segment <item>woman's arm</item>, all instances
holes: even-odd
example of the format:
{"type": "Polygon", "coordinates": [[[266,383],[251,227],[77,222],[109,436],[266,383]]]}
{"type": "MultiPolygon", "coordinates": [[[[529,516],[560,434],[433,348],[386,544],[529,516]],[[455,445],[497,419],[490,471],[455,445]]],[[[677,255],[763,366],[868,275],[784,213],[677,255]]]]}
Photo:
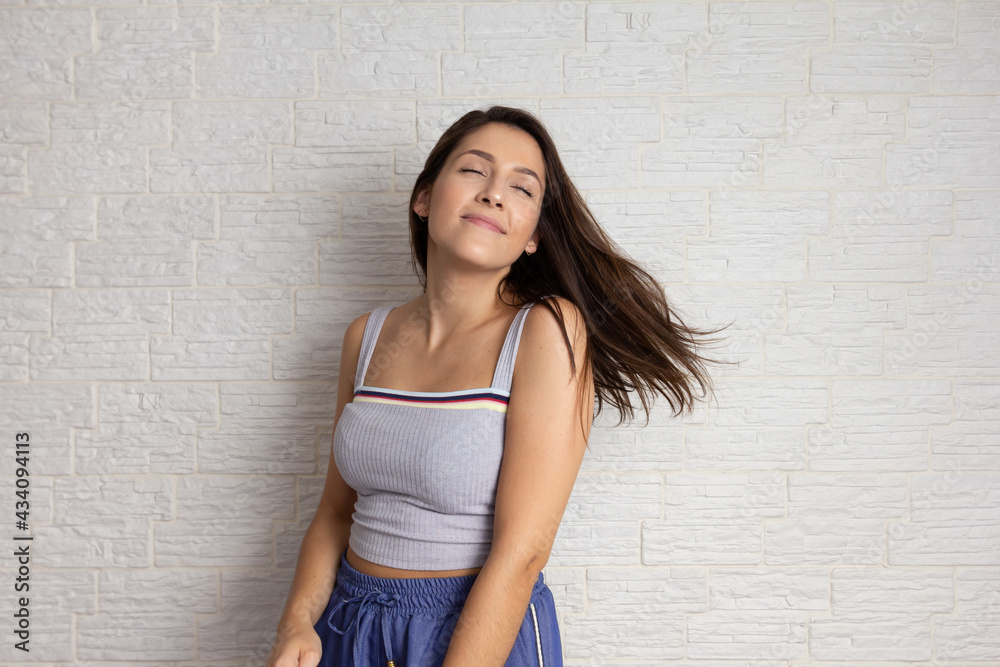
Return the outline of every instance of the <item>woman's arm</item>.
{"type": "Polygon", "coordinates": [[[572,342],[577,372],[571,379],[570,361],[558,322],[545,307],[533,306],[526,319],[515,365],[515,379],[508,408],[505,445],[497,491],[491,552],[465,602],[442,667],[501,666],[506,662],[524,617],[535,580],[549,558],[550,551],[584,455],[593,415],[594,390],[590,369],[583,366],[587,340],[585,327],[577,309],[567,299],[558,299],[566,321],[567,333],[572,342]]]}
{"type": "MultiPolygon", "coordinates": [[[[301,544],[295,572],[285,607],[277,628],[277,635],[268,665],[272,667],[315,667],[319,661],[322,648],[313,627],[325,609],[333,590],[339,563],[339,557],[348,544],[354,506],[357,499],[356,492],[347,485],[336,466],[331,442],[331,455],[324,489],[315,514],[301,544]]],[[[366,317],[362,316],[351,323],[346,330],[342,347],[337,403],[334,422],[334,431],[346,404],[352,401],[355,375],[366,317]]]]}

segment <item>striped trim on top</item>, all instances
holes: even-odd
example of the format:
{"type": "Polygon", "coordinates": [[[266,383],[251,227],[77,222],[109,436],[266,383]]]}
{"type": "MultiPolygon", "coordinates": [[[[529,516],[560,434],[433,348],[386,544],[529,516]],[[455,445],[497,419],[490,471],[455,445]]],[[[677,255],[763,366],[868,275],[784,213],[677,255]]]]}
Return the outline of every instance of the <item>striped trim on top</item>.
{"type": "Polygon", "coordinates": [[[371,402],[441,409],[487,409],[502,413],[507,413],[509,394],[493,388],[486,388],[441,392],[423,392],[369,387],[362,385],[354,392],[354,402],[371,402]]]}

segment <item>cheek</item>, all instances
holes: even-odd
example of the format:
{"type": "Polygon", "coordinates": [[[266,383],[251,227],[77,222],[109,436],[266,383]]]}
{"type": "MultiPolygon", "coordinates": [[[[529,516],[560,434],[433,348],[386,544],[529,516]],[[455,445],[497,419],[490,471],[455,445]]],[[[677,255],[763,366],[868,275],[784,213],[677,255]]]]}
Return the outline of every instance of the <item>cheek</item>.
{"type": "Polygon", "coordinates": [[[537,207],[532,206],[526,208],[519,217],[526,228],[533,230],[540,223],[541,212],[537,207]]]}

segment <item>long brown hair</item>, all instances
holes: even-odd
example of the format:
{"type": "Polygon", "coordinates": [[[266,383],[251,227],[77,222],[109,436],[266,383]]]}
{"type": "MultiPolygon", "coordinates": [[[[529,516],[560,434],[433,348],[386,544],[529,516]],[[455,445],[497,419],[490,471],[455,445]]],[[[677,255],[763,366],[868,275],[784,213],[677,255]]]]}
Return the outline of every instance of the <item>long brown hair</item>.
{"type": "Polygon", "coordinates": [[[617,407],[620,425],[627,414],[631,420],[635,413],[628,394],[634,390],[639,396],[648,421],[654,391],[664,396],[676,416],[691,411],[697,398],[711,392],[712,384],[705,364],[716,362],[700,354],[699,348],[716,341],[705,337],[722,330],[697,330],[686,326],[668,304],[662,288],[651,275],[626,256],[598,224],[567,174],[551,137],[540,121],[528,112],[515,108],[496,106],[467,113],[448,128],[431,151],[413,187],[408,211],[413,265],[422,286],[426,289],[428,224],[414,213],[414,204],[421,190],[432,185],[455,148],[467,135],[492,122],[523,130],[535,139],[544,157],[546,184],[538,226],[538,249],[530,256],[522,252],[498,286],[497,295],[500,300],[505,288],[522,299],[520,305],[532,301],[544,304],[558,319],[575,375],[576,366],[563,314],[544,297],[552,294],[566,298],[578,308],[586,325],[589,340],[584,362],[592,367],[598,415],[606,401],[617,407]]]}

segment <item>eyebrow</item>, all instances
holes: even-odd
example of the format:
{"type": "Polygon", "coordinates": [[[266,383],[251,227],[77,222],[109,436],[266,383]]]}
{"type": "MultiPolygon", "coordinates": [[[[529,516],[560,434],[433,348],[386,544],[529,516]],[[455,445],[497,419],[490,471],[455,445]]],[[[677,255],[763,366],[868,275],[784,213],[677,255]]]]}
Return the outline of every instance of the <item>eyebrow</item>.
{"type": "MultiPolygon", "coordinates": [[[[478,156],[492,163],[495,163],[495,157],[490,153],[476,149],[471,149],[464,152],[462,155],[468,154],[470,153],[478,156]]],[[[529,168],[519,165],[514,167],[514,171],[528,175],[534,178],[539,183],[540,187],[543,183],[537,173],[529,168]]]]}

